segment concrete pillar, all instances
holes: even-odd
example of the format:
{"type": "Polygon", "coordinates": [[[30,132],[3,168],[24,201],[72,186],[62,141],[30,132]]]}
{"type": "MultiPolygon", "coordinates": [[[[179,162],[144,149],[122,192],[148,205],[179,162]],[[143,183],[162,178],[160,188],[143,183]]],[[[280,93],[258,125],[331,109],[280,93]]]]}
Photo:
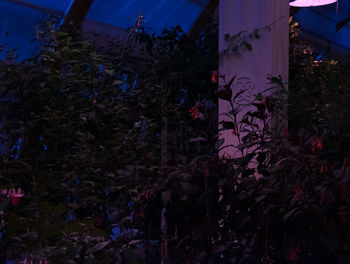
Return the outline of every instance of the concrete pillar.
{"type": "MultiPolygon", "coordinates": [[[[252,33],[255,29],[259,29],[260,39],[248,39],[247,42],[251,44],[252,50],[243,49],[239,54],[228,53],[220,55],[219,60],[219,73],[225,75],[227,81],[236,74],[236,78],[233,84],[233,96],[242,89],[248,90],[236,100],[242,105],[249,103],[258,92],[262,92],[268,88],[267,83],[267,79],[268,75],[278,76],[281,75],[286,82],[288,78],[289,14],[289,0],[220,0],[219,11],[219,47],[220,51],[224,50],[227,46],[225,39],[225,34],[234,35],[242,31],[246,31],[241,35],[252,33]],[[270,25],[270,30],[262,28],[270,25]]],[[[224,145],[237,144],[235,137],[231,131],[227,130],[220,133],[220,138],[225,140],[224,145]]],[[[219,100],[219,113],[222,114],[232,109],[227,101],[219,100]]],[[[220,151],[220,156],[224,155],[237,156],[242,155],[236,152],[234,148],[229,147],[220,151]]],[[[221,115],[219,121],[227,119],[221,115]]],[[[220,80],[218,84],[222,85],[224,81],[220,80]]],[[[244,112],[250,111],[248,107],[244,112]]]]}

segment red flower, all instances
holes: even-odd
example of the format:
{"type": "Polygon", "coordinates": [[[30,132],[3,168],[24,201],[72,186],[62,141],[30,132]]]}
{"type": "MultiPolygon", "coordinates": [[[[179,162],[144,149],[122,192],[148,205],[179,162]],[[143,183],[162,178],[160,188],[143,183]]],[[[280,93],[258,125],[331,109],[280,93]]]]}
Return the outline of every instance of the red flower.
{"type": "Polygon", "coordinates": [[[319,138],[317,138],[313,140],[312,143],[312,152],[315,152],[317,150],[322,150],[323,148],[323,143],[321,139],[319,138]]]}
{"type": "Polygon", "coordinates": [[[347,183],[342,183],[341,186],[341,192],[343,197],[347,197],[348,196],[350,192],[349,191],[349,184],[347,183]]]}
{"type": "Polygon", "coordinates": [[[290,249],[288,253],[286,258],[288,259],[286,260],[293,261],[297,261],[299,257],[299,255],[301,251],[300,246],[298,245],[295,247],[290,249]]]}
{"type": "Polygon", "coordinates": [[[342,214],[340,215],[339,216],[341,223],[346,224],[349,220],[349,216],[347,215],[342,214]]]}
{"type": "Polygon", "coordinates": [[[207,178],[209,175],[209,166],[207,165],[206,164],[204,170],[204,174],[207,178]]]}
{"type": "Polygon", "coordinates": [[[160,250],[160,254],[163,258],[166,257],[167,257],[168,253],[167,254],[168,243],[167,239],[164,239],[161,244],[160,250]]]}
{"type": "Polygon", "coordinates": [[[145,218],[145,212],[143,208],[140,208],[138,211],[137,216],[141,218],[145,218]]]}
{"type": "Polygon", "coordinates": [[[99,216],[97,216],[95,220],[95,225],[98,227],[102,226],[102,218],[99,216]]]}
{"type": "Polygon", "coordinates": [[[325,201],[326,199],[326,195],[323,193],[321,193],[320,196],[320,201],[319,202],[321,206],[325,201]]]}
{"type": "Polygon", "coordinates": [[[262,100],[262,103],[265,104],[266,104],[267,100],[265,96],[262,100]]]}
{"type": "Polygon", "coordinates": [[[296,200],[298,200],[300,197],[302,193],[302,190],[299,185],[296,185],[295,189],[294,190],[294,197],[292,197],[296,200]]]}
{"type": "Polygon", "coordinates": [[[218,72],[216,71],[212,71],[211,80],[212,83],[217,84],[218,80],[218,72]]]}
{"type": "Polygon", "coordinates": [[[139,28],[141,24],[141,22],[143,22],[144,17],[142,13],[141,12],[138,16],[136,23],[136,26],[139,28]]]}
{"type": "Polygon", "coordinates": [[[11,204],[14,206],[18,206],[20,203],[20,198],[18,197],[11,197],[11,204]]]}
{"type": "Polygon", "coordinates": [[[345,157],[343,163],[343,168],[350,166],[350,158],[349,157],[345,157]]]}
{"type": "Polygon", "coordinates": [[[196,120],[198,117],[198,110],[197,105],[193,106],[189,111],[190,115],[192,116],[193,120],[196,120]]]}
{"type": "Polygon", "coordinates": [[[321,165],[320,169],[320,173],[322,174],[328,171],[328,169],[327,165],[321,165]]]}
{"type": "Polygon", "coordinates": [[[142,197],[146,199],[148,199],[149,195],[149,190],[145,189],[140,193],[140,197],[142,197]]]}
{"type": "Polygon", "coordinates": [[[283,136],[288,138],[289,137],[289,133],[288,129],[284,126],[282,130],[282,134],[283,136]]]}

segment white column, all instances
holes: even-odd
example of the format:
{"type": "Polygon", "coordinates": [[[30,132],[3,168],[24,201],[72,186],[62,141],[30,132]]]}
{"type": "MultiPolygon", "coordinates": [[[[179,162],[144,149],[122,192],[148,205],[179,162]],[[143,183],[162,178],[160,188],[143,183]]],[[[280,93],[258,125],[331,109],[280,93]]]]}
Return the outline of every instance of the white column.
{"type": "MultiPolygon", "coordinates": [[[[243,31],[247,31],[241,35],[252,33],[256,29],[261,29],[269,25],[271,30],[260,30],[260,39],[249,39],[246,41],[252,45],[252,51],[242,50],[239,54],[227,53],[219,56],[219,73],[225,75],[227,80],[236,75],[235,81],[233,84],[233,96],[241,89],[247,89],[248,91],[240,96],[238,100],[240,104],[245,104],[252,100],[254,95],[267,89],[267,79],[268,75],[278,76],[281,75],[286,82],[288,79],[289,13],[289,0],[220,0],[219,13],[219,47],[220,51],[224,50],[227,46],[225,42],[225,34],[229,33],[231,36],[243,31]]],[[[234,136],[231,131],[225,131],[221,133],[220,137],[225,139],[224,145],[236,144],[234,136]]],[[[227,112],[231,109],[229,103],[221,100],[219,102],[219,114],[227,112]]],[[[220,151],[220,155],[238,156],[234,149],[229,147],[220,151]]],[[[219,121],[225,119],[221,115],[219,121]]],[[[223,84],[221,79],[219,84],[223,84]]],[[[245,113],[249,110],[245,108],[245,113]]]]}

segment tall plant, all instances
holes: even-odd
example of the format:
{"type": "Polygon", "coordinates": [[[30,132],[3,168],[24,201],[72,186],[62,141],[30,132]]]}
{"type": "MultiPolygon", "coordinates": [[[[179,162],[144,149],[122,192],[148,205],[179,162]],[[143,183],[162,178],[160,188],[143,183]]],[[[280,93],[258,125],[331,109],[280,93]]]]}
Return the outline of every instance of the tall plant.
{"type": "MultiPolygon", "coordinates": [[[[211,30],[203,34],[198,42],[190,42],[179,28],[164,31],[161,36],[149,35],[140,31],[138,26],[127,43],[113,43],[105,49],[96,50],[93,45],[76,34],[71,35],[63,32],[50,32],[43,43],[47,45],[38,56],[21,63],[1,64],[2,82],[10,99],[4,106],[6,110],[2,114],[5,123],[2,129],[8,149],[3,155],[1,178],[2,201],[1,208],[1,259],[29,261],[39,259],[61,263],[93,263],[98,260],[106,263],[123,259],[124,263],[151,262],[157,260],[160,244],[160,217],[147,217],[160,215],[160,202],[165,206],[172,195],[169,190],[176,184],[185,197],[189,187],[188,178],[173,183],[172,168],[190,161],[183,154],[193,156],[198,149],[196,143],[188,143],[188,139],[201,135],[198,124],[191,124],[188,108],[208,96],[211,69],[216,68],[216,60],[208,55],[209,45],[211,30]],[[166,118],[168,135],[161,140],[163,132],[162,119],[166,118]],[[143,49],[144,57],[134,59],[143,49]],[[209,59],[200,61],[201,55],[209,59]],[[140,253],[140,247],[146,249],[140,253]],[[164,145],[169,147],[164,152],[164,145]]],[[[206,136],[211,137],[215,132],[215,128],[206,136]]],[[[210,122],[208,117],[202,122],[210,122]]]]}

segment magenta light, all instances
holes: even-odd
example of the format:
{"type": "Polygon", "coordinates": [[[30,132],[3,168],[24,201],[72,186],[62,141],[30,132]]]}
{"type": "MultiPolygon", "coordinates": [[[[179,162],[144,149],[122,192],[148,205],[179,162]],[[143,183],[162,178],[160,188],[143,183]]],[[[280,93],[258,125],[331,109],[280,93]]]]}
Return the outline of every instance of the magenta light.
{"type": "Polygon", "coordinates": [[[337,0],[296,0],[292,2],[290,2],[290,6],[299,7],[308,7],[319,6],[331,4],[337,2],[337,0]]]}

